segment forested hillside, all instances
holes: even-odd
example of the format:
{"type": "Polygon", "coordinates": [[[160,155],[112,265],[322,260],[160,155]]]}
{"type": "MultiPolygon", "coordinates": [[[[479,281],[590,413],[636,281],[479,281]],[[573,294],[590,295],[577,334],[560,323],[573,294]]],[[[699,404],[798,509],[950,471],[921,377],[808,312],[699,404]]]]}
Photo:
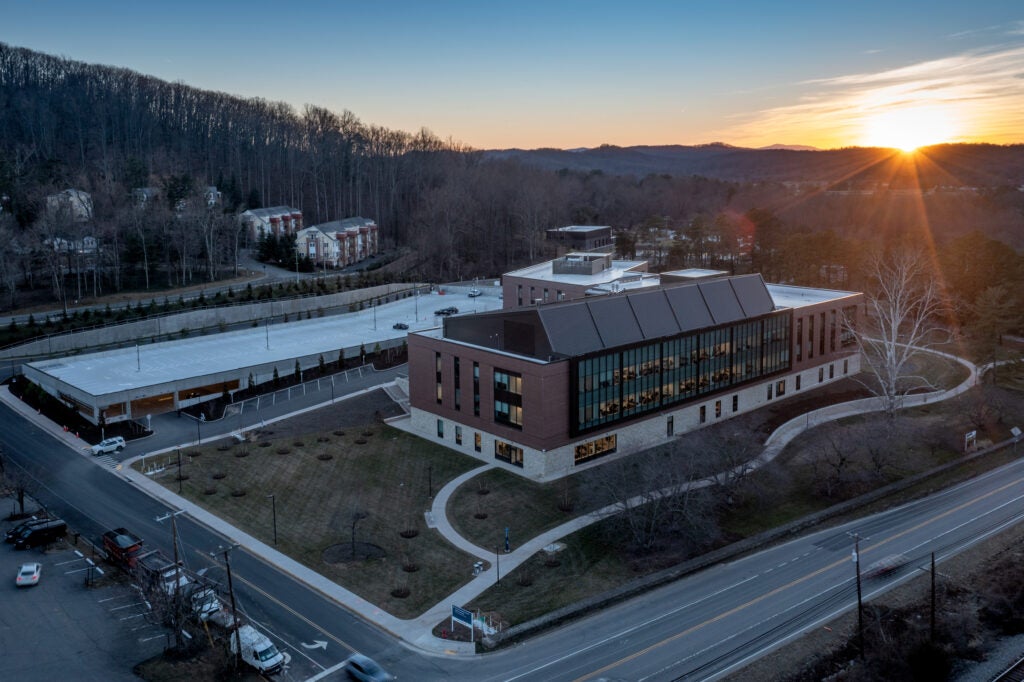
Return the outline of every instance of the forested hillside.
{"type": "MultiPolygon", "coordinates": [[[[552,255],[543,231],[567,224],[605,224],[616,228],[622,253],[641,253],[655,268],[693,265],[762,270],[772,279],[802,283],[857,286],[859,256],[877,242],[931,243],[955,264],[969,234],[978,254],[1002,251],[1006,266],[1019,273],[1019,257],[1011,250],[1024,247],[1024,196],[1020,147],[951,146],[913,160],[878,150],[841,150],[837,153],[782,150],[740,150],[722,145],[693,148],[668,147],[518,154],[475,151],[424,130],[412,134],[362,122],[352,113],[245,98],[163,81],[122,68],[88,64],[0,44],[0,281],[5,309],[47,296],[56,301],[134,290],[148,291],[215,280],[230,274],[247,239],[234,216],[243,209],[286,204],[302,210],[306,226],[356,215],[377,221],[386,248],[404,248],[414,255],[403,276],[442,281],[491,276],[552,255]],[[90,193],[92,203],[87,220],[73,220],[46,210],[46,197],[70,188],[90,193]],[[156,187],[162,198],[141,208],[133,189],[156,187]],[[201,198],[207,185],[221,190],[222,202],[210,209],[201,198]],[[613,165],[625,155],[633,165],[613,165]]],[[[1005,269],[985,268],[1011,281],[1005,269]]]]}

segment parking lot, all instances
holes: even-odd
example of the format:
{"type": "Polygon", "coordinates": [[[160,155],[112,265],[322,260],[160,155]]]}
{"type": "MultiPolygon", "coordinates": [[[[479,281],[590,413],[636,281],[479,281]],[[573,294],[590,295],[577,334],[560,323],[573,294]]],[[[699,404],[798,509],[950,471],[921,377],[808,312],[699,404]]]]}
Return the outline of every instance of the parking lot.
{"type": "MultiPolygon", "coordinates": [[[[0,649],[5,653],[2,678],[23,682],[48,681],[57,679],[120,681],[138,680],[131,671],[134,665],[161,652],[166,644],[166,629],[148,622],[146,606],[132,586],[119,574],[98,562],[102,573],[90,568],[88,547],[74,545],[74,537],[70,534],[67,540],[45,550],[41,548],[16,551],[9,543],[0,547],[0,649]],[[34,587],[16,587],[15,578],[21,564],[34,562],[42,564],[41,580],[34,587]]],[[[13,507],[11,500],[0,498],[0,508],[8,513],[13,507]]],[[[4,533],[18,523],[3,519],[0,530],[4,533]]]]}

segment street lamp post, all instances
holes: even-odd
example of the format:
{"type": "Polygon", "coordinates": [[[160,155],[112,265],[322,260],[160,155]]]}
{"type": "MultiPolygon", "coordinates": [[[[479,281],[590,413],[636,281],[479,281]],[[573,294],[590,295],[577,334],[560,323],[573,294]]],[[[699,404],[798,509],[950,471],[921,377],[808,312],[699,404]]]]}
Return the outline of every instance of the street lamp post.
{"type": "Polygon", "coordinates": [[[276,509],[276,499],[275,494],[270,494],[266,496],[271,499],[272,505],[273,531],[274,545],[277,546],[277,532],[276,509]]]}

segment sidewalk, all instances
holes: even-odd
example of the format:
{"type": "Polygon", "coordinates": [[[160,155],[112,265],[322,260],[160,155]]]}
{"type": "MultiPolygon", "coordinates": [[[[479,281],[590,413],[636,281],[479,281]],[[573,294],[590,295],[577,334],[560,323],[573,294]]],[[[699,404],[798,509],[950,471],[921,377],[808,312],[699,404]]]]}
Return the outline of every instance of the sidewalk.
{"type": "MultiPolygon", "coordinates": [[[[452,605],[463,606],[497,583],[499,566],[506,575],[548,545],[617,511],[618,505],[612,505],[578,517],[531,539],[497,558],[493,550],[474,545],[456,532],[444,512],[451,496],[463,483],[494,466],[487,464],[473,469],[447,483],[436,495],[428,515],[428,524],[436,528],[447,541],[490,566],[419,617],[407,620],[397,618],[227,523],[134,470],[130,465],[136,459],[196,443],[189,437],[172,444],[169,436],[190,435],[194,420],[169,418],[164,434],[151,444],[168,444],[160,449],[138,454],[117,466],[117,473],[149,494],[173,507],[184,510],[196,519],[339,604],[368,619],[406,643],[426,653],[471,656],[475,651],[475,644],[435,638],[432,634],[433,627],[450,617],[452,605]]],[[[761,466],[769,462],[802,432],[814,426],[857,414],[880,411],[882,406],[878,398],[869,398],[818,409],[786,422],[770,435],[755,465],[761,466]]],[[[6,390],[0,390],[0,400],[73,449],[85,453],[88,445],[35,412],[6,390]]],[[[959,395],[978,383],[979,367],[956,356],[939,353],[959,362],[969,370],[968,379],[952,389],[906,397],[903,408],[941,401],[959,395]]],[[[276,414],[260,421],[270,423],[323,407],[333,401],[328,400],[287,412],[282,407],[276,414]]],[[[214,440],[230,436],[239,429],[225,429],[226,424],[208,421],[202,440],[214,440]]],[[[392,378],[386,382],[360,388],[349,394],[335,398],[333,402],[345,400],[394,383],[392,378]]],[[[692,484],[703,487],[714,482],[709,478],[692,484]]]]}

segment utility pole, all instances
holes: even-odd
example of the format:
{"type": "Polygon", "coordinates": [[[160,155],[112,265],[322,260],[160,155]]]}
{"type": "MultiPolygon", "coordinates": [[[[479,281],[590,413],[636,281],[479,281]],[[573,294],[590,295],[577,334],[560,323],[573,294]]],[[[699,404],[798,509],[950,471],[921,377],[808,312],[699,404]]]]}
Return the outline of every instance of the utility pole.
{"type": "Polygon", "coordinates": [[[184,512],[184,509],[155,518],[156,522],[162,522],[170,517],[172,530],[173,558],[175,569],[173,592],[173,614],[172,619],[175,630],[175,642],[181,649],[181,638],[183,610],[181,606],[181,566],[178,549],[178,535],[176,523],[176,517],[184,512]]]}
{"type": "Polygon", "coordinates": [[[859,533],[852,533],[855,543],[852,559],[855,565],[857,594],[858,620],[858,636],[860,655],[862,659],[865,657],[864,642],[863,619],[862,586],[860,568],[859,542],[860,538],[859,533]]]}
{"type": "Polygon", "coordinates": [[[930,616],[930,641],[934,644],[935,640],[936,624],[936,603],[935,580],[935,555],[933,551],[931,554],[931,593],[930,616]]]}
{"type": "MultiPolygon", "coordinates": [[[[231,551],[239,546],[238,544],[233,544],[226,548],[220,547],[218,551],[223,553],[228,581],[228,585],[231,611],[231,620],[232,636],[235,641],[234,665],[237,670],[239,665],[241,652],[240,636],[238,632],[238,622],[235,598],[233,589],[232,574],[230,563],[229,555],[231,551]]],[[[211,557],[216,552],[210,552],[211,557]]]]}

